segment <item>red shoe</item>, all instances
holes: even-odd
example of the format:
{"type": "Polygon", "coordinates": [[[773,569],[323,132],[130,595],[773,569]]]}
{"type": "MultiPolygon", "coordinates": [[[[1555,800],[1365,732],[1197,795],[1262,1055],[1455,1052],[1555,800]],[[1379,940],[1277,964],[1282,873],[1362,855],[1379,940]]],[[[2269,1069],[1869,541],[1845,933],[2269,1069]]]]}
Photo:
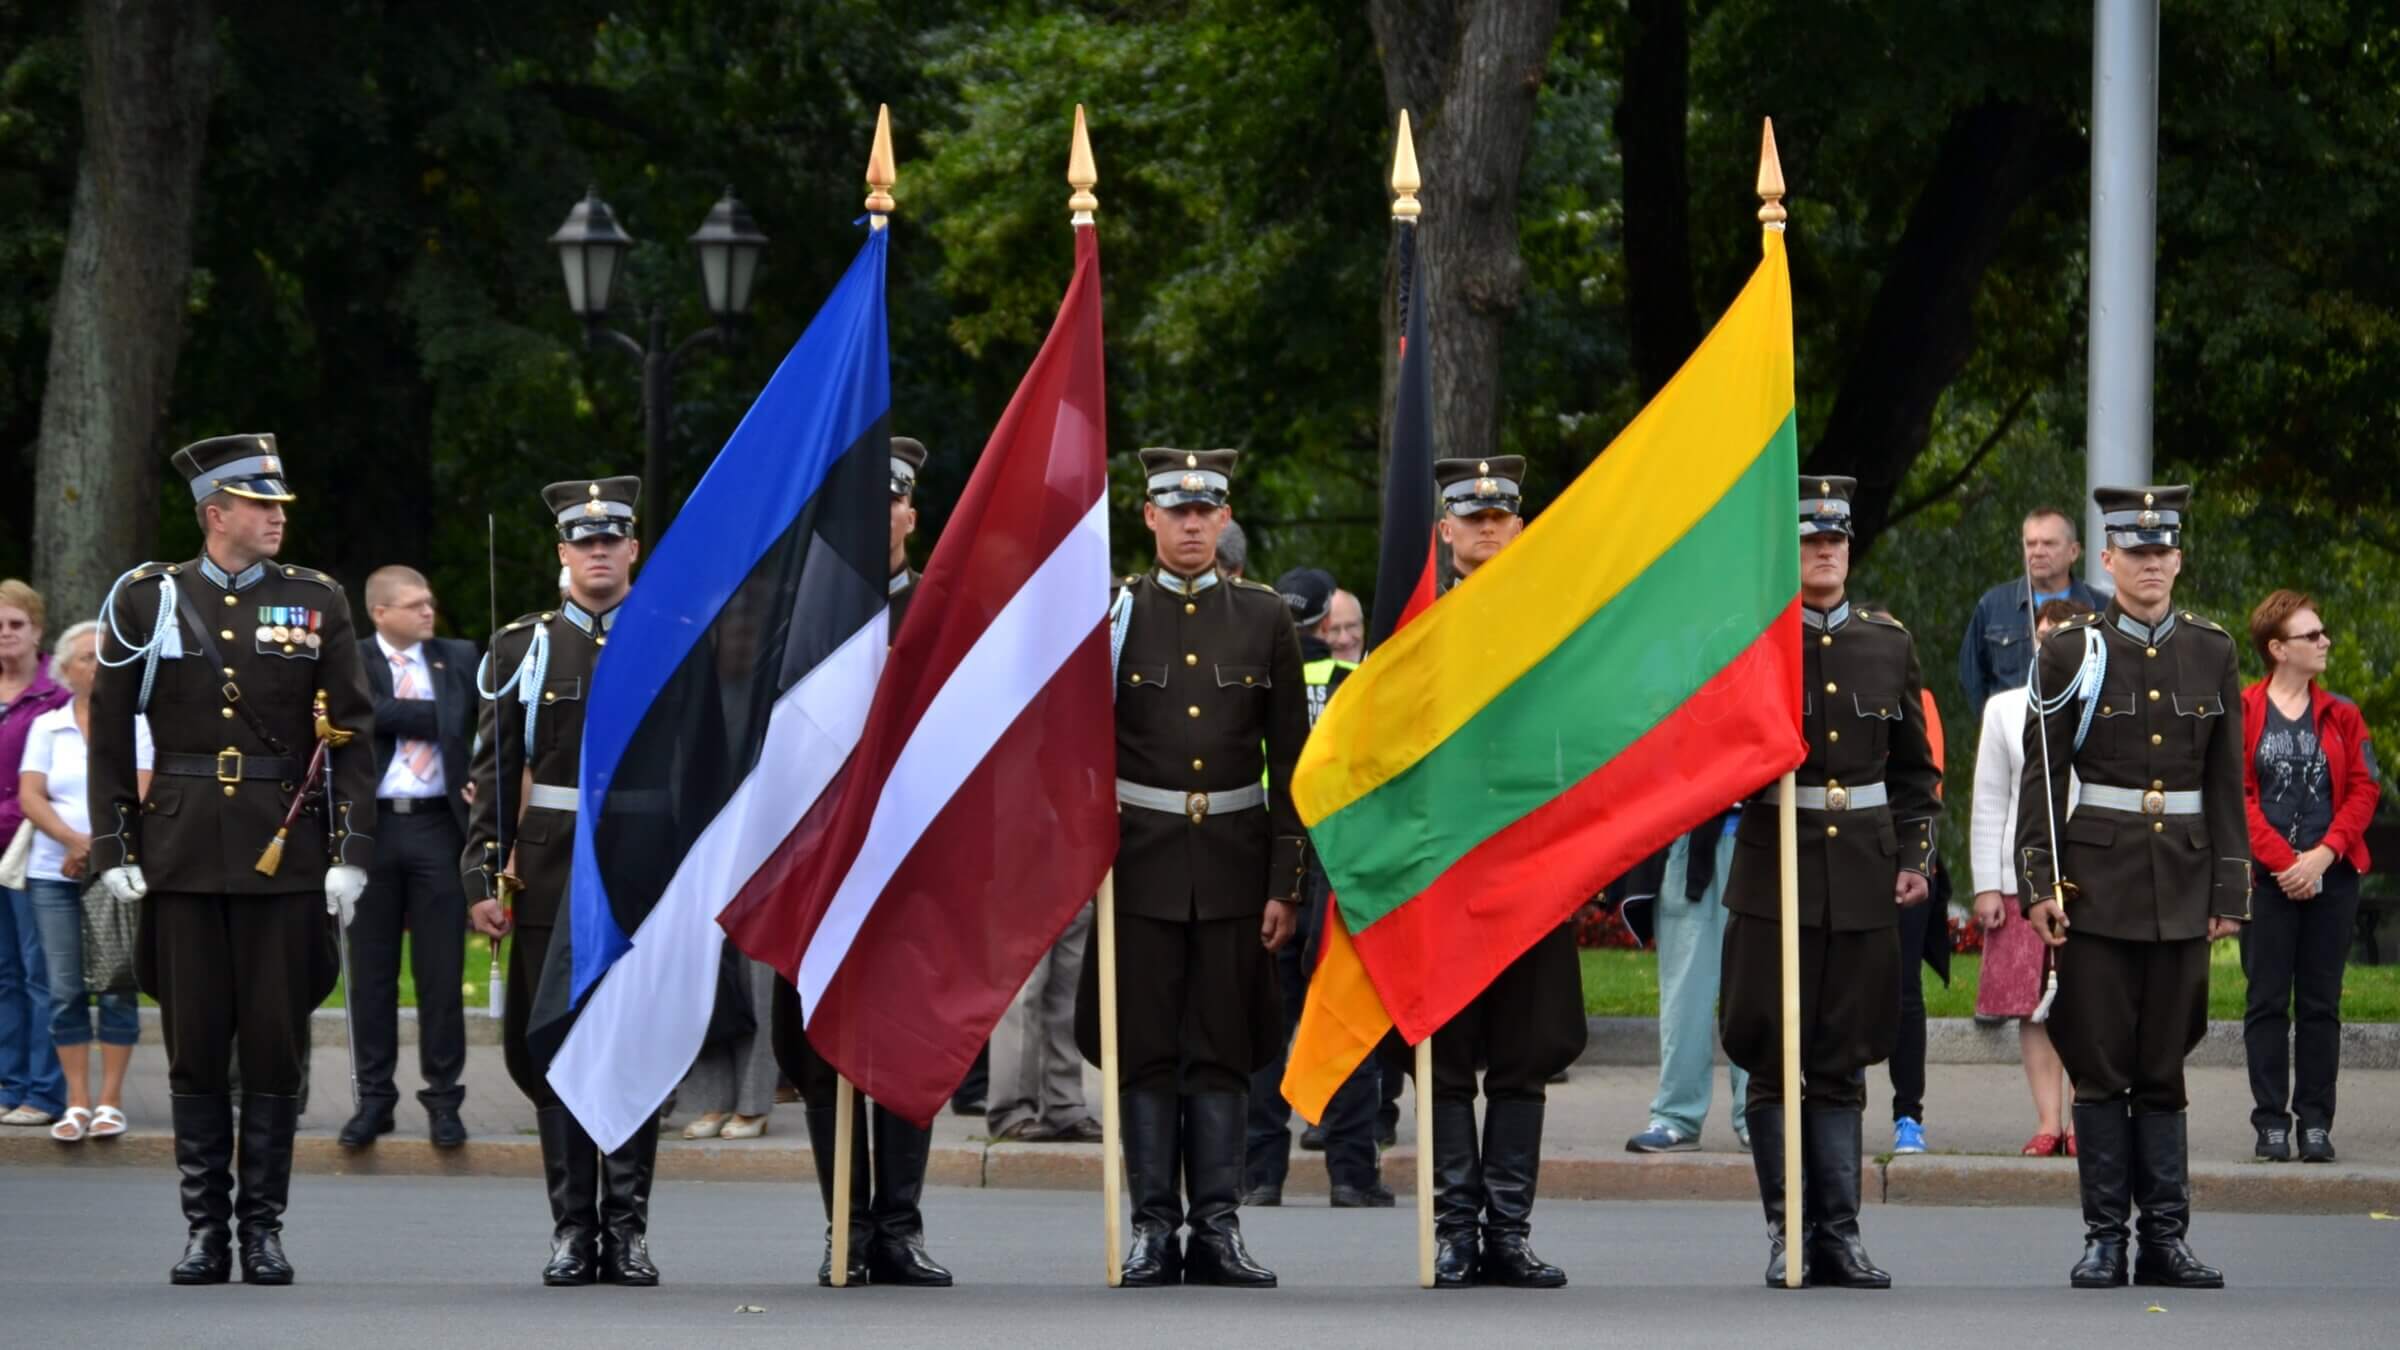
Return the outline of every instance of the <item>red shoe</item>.
{"type": "Polygon", "coordinates": [[[2070,1157],[2078,1156],[2077,1150],[2076,1137],[2070,1133],[2064,1138],[2062,1147],[2059,1151],[2065,1156],[2070,1157]]]}
{"type": "Polygon", "coordinates": [[[2061,1151],[2061,1138],[2057,1135],[2045,1132],[2038,1133],[2028,1140],[2021,1150],[2021,1156],[2040,1157],[2053,1156],[2061,1151]]]}

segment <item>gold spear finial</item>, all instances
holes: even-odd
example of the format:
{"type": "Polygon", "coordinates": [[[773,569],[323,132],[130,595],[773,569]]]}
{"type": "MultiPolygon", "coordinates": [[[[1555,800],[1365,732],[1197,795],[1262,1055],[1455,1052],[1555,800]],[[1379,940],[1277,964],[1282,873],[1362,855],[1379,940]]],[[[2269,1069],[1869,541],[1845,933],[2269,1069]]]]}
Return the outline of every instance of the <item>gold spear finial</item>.
{"type": "Polygon", "coordinates": [[[1092,190],[1097,185],[1097,171],[1089,140],[1083,105],[1077,104],[1075,110],[1067,180],[1075,190],[1068,202],[1074,225],[1091,225],[1099,203],[1092,190]]]}
{"type": "Polygon", "coordinates": [[[1764,125],[1756,190],[1763,202],[1757,217],[1765,228],[1779,232],[1784,230],[1788,214],[1782,203],[1786,187],[1780,164],[1771,116],[1764,119],[1764,125]]]}
{"type": "Polygon", "coordinates": [[[1404,109],[1399,114],[1398,133],[1390,184],[1395,196],[1390,210],[1395,219],[1413,220],[1421,214],[1421,205],[1415,194],[1423,186],[1413,145],[1409,113],[1404,109]]]}
{"type": "Polygon", "coordinates": [[[891,142],[888,104],[880,104],[878,111],[874,135],[866,172],[866,183],[870,190],[865,200],[865,208],[871,215],[872,228],[881,229],[885,223],[883,217],[894,209],[895,203],[890,191],[896,185],[896,166],[891,142]]]}

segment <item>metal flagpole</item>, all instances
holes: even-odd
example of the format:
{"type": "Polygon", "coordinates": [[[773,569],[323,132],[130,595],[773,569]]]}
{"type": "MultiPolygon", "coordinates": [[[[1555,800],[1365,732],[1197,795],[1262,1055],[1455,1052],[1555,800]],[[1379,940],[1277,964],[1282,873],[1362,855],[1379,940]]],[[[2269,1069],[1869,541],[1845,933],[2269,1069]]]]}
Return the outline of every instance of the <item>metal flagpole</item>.
{"type": "MultiPolygon", "coordinates": [[[[2087,382],[2087,491],[2102,484],[2150,482],[2153,410],[2159,22],[2159,0],[2094,0],[2087,382]]],[[[2087,581],[2105,585],[2099,548],[2087,550],[2087,581]]],[[[2087,507],[2087,538],[2103,539],[2097,506],[2087,507]]]]}
{"type": "MultiPolygon", "coordinates": [[[[1786,771],[1778,786],[1780,984],[1782,1009],[1781,1073],[1784,1141],[1785,1286],[1791,1289],[1801,1288],[1803,1257],[1797,1229],[1802,1212],[1802,1154],[1800,1033],[1799,900],[1795,773],[1786,771]]],[[[1781,203],[1786,191],[1770,119],[1764,123],[1756,192],[1763,202],[1757,216],[1765,231],[1784,232],[1788,214],[1781,203]]]]}

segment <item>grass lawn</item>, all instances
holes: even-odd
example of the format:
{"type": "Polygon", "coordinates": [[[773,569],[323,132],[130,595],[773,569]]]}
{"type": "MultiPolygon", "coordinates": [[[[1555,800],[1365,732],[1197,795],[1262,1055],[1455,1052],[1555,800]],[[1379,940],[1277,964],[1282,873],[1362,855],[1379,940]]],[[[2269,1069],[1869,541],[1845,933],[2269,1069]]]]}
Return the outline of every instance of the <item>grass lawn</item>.
{"type": "MultiPolygon", "coordinates": [[[[1656,1017],[1658,993],[1655,953],[1623,950],[1586,950],[1580,953],[1587,1014],[1617,1017],[1656,1017]]],[[[2400,965],[2364,966],[2353,964],[2345,974],[2342,1016],[2348,1022],[2400,1022],[2400,965]]],[[[1972,1017],[1980,960],[1974,955],[1953,956],[1950,986],[1946,988],[1920,965],[1929,1017],[1972,1017]]],[[[2239,1020],[2243,1014],[2246,987],[2236,944],[2227,941],[2213,949],[2210,989],[2210,1017],[2214,1020],[2239,1020]]]]}

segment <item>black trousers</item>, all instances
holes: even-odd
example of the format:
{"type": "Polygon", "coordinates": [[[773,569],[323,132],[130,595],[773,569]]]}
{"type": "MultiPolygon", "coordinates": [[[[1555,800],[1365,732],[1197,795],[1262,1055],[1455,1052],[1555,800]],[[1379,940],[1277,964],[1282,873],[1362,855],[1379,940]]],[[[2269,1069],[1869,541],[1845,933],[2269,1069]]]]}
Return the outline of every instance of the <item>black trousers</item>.
{"type": "Polygon", "coordinates": [[[1515,959],[1480,994],[1433,1034],[1434,1095],[1436,1102],[1474,1102],[1482,1070],[1481,1095],[1493,1102],[1544,1102],[1548,1078],[1570,1067],[1585,1045],[1587,1029],[1581,994],[1580,965],[1571,924],[1561,924],[1515,959]]]}
{"type": "Polygon", "coordinates": [[[1929,927],[1941,905],[1932,900],[1899,909],[1898,942],[1900,957],[1897,974],[1898,1008],[1894,1047],[1887,1066],[1893,1093],[1893,1119],[1925,1120],[1924,1096],[1926,1079],[1927,1016],[1923,987],[1925,972],[1922,957],[1929,927]]]}
{"type": "Polygon", "coordinates": [[[2301,1129],[2332,1127],[2341,1038],[2339,1009],[2346,958],[2352,941],[2359,900],[2359,876],[2348,862],[2338,862],[2325,874],[2320,895],[2298,902],[2285,896],[2270,874],[2261,874],[2252,898],[2252,919],[2241,936],[2243,964],[2248,983],[2244,1038],[2256,1127],[2287,1126],[2295,1114],[2301,1129]]]}
{"type": "Polygon", "coordinates": [[[561,1104],[547,1081],[543,1065],[536,1062],[526,1043],[527,1020],[540,982],[553,929],[549,926],[515,928],[507,968],[508,990],[503,1011],[502,1044],[504,1062],[513,1081],[538,1110],[561,1104]]]}
{"type": "Polygon", "coordinates": [[[222,896],[153,892],[143,902],[139,943],[142,988],[158,1001],[173,1094],[222,1094],[231,1091],[237,1059],[241,1088],[248,1093],[297,1096],[303,1088],[311,1012],[334,987],[339,958],[323,895],[316,891],[270,896],[222,896]]]}
{"type": "Polygon", "coordinates": [[[807,1038],[796,991],[791,982],[777,977],[771,996],[771,1045],[781,1074],[799,1091],[807,1107],[829,1110],[836,1104],[839,1076],[836,1070],[816,1052],[807,1038]]]}
{"type": "Polygon", "coordinates": [[[465,1094],[460,1082],[466,1056],[462,985],[467,906],[456,863],[464,841],[452,815],[438,800],[425,803],[432,809],[401,814],[379,811],[375,861],[351,927],[351,998],[361,1100],[388,1104],[398,1099],[394,1076],[398,1054],[398,982],[404,931],[414,936],[409,948],[418,1001],[420,1102],[457,1107],[465,1094]]]}
{"type": "Polygon", "coordinates": [[[2135,1115],[2178,1112],[2186,1108],[2185,1058],[2206,1033],[2209,944],[2204,938],[2159,942],[2115,939],[2070,931],[2067,943],[2055,951],[2059,990],[2049,1023],[2051,1038],[2074,1087],[2077,1105],[2104,1105],[2126,1100],[2135,1115]]]}
{"type": "MultiPolygon", "coordinates": [[[[1278,1054],[1283,1017],[1269,956],[1260,943],[1260,917],[1181,922],[1118,913],[1115,919],[1120,1091],[1182,1095],[1247,1093],[1250,1076],[1278,1054]]],[[[1078,990],[1076,1029],[1078,1046],[1088,1061],[1099,1063],[1098,1000],[1100,959],[1088,950],[1078,990]]]]}
{"type": "MultiPolygon", "coordinates": [[[[1896,1034],[1897,1000],[1892,996],[1901,957],[1896,927],[1844,932],[1804,926],[1799,931],[1800,1051],[1803,1105],[1860,1110],[1865,1098],[1863,1069],[1891,1054],[1896,1034]]],[[[1729,1060],[1750,1073],[1745,1111],[1783,1103],[1780,924],[1738,913],[1728,915],[1720,990],[1720,1036],[1729,1060]]]]}
{"type": "MultiPolygon", "coordinates": [[[[1271,956],[1283,1013],[1283,1033],[1273,1059],[1251,1076],[1246,1131],[1245,1185],[1281,1184],[1288,1175],[1292,1137],[1289,1125],[1292,1109],[1281,1088],[1291,1042],[1300,1022],[1309,978],[1316,966],[1328,895],[1312,876],[1299,919],[1298,937],[1271,956]]],[[[1366,1189],[1380,1178],[1374,1128],[1380,1074],[1376,1056],[1369,1054],[1328,1101],[1322,1123],[1327,1171],[1332,1184],[1366,1189]]]]}

